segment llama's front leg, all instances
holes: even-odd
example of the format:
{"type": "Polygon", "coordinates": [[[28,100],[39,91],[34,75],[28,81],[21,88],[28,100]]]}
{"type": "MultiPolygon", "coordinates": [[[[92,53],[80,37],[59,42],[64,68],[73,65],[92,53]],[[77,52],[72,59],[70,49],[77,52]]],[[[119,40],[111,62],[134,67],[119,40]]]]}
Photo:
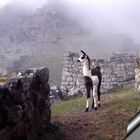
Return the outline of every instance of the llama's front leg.
{"type": "Polygon", "coordinates": [[[92,109],[93,107],[96,111],[97,110],[98,104],[97,91],[97,85],[93,85],[93,92],[92,97],[93,95],[93,100],[92,109]]]}
{"type": "Polygon", "coordinates": [[[87,98],[86,107],[85,112],[88,112],[89,110],[89,104],[90,98],[87,98]]]}
{"type": "Polygon", "coordinates": [[[86,85],[87,98],[86,107],[85,112],[88,112],[89,111],[89,107],[90,95],[90,86],[88,85],[86,85]]]}

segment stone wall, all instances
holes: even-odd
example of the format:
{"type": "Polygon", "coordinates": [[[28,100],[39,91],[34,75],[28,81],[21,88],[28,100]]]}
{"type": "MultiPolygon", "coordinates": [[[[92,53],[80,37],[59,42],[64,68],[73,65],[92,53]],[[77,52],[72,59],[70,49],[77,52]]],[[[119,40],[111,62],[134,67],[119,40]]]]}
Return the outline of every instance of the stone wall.
{"type": "MultiPolygon", "coordinates": [[[[128,54],[123,54],[116,53],[112,54],[111,58],[107,60],[102,59],[98,60],[91,60],[92,64],[92,67],[98,66],[98,64],[101,68],[102,74],[102,84],[101,91],[103,92],[107,92],[117,87],[124,86],[133,82],[134,78],[134,70],[136,66],[136,60],[135,56],[128,54]]],[[[62,73],[62,80],[61,89],[66,92],[63,93],[69,93],[73,90],[78,88],[78,89],[84,93],[85,90],[82,72],[82,67],[80,63],[76,61],[78,60],[77,59],[79,56],[80,55],[73,53],[70,52],[64,56],[64,65],[62,73]]]]}
{"type": "Polygon", "coordinates": [[[49,72],[47,68],[40,68],[42,69],[37,69],[36,71],[33,75],[29,75],[17,77],[13,77],[9,79],[8,83],[4,86],[0,86],[0,140],[38,140],[38,138],[41,131],[49,125],[51,116],[50,104],[50,100],[49,96],[50,88],[48,84],[49,72]]]}
{"type": "Polygon", "coordinates": [[[140,68],[136,68],[135,71],[135,90],[139,92],[140,92],[140,68]]]}

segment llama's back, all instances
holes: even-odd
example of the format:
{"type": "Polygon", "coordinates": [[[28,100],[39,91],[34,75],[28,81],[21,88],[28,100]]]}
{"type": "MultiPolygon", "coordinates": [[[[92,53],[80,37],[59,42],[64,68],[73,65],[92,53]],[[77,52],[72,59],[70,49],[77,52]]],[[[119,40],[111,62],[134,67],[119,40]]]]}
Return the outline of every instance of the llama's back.
{"type": "Polygon", "coordinates": [[[100,82],[101,82],[102,76],[100,69],[102,69],[98,66],[94,68],[91,70],[91,75],[94,76],[98,76],[100,82]]]}

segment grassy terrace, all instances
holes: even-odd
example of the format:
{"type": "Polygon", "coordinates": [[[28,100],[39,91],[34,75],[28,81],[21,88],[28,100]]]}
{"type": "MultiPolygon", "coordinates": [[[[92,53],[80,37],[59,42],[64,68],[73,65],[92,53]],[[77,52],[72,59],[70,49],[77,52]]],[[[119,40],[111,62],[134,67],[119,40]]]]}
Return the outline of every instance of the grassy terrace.
{"type": "Polygon", "coordinates": [[[118,89],[114,91],[111,93],[102,95],[102,107],[97,111],[91,110],[87,113],[83,112],[83,111],[85,107],[85,101],[86,103],[85,97],[81,97],[53,104],[52,107],[52,123],[57,129],[56,128],[55,130],[53,126],[53,132],[49,134],[50,133],[46,133],[43,137],[43,140],[47,138],[55,140],[59,138],[59,139],[76,140],[121,140],[126,134],[126,130],[128,122],[135,114],[137,111],[137,109],[140,105],[140,93],[136,93],[133,88],[126,88],[124,89],[118,89]],[[61,135],[61,137],[58,136],[61,135]]]}
{"type": "MultiPolygon", "coordinates": [[[[102,104],[103,108],[114,108],[115,112],[116,111],[119,109],[126,111],[126,113],[130,113],[130,115],[133,115],[133,113],[136,113],[137,107],[140,106],[140,93],[136,93],[133,88],[127,88],[123,89],[119,89],[115,90],[111,93],[102,95],[101,101],[102,99],[102,104]]],[[[79,112],[83,111],[83,110],[85,107],[86,102],[86,98],[84,97],[79,97],[77,98],[60,102],[56,103],[52,105],[52,116],[54,117],[63,116],[70,113],[79,112]]]]}

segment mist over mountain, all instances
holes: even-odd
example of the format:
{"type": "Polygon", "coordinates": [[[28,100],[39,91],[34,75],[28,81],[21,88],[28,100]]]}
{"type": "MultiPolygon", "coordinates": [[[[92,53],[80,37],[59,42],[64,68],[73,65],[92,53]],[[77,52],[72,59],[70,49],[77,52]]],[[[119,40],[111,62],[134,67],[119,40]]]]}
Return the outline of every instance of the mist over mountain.
{"type": "Polygon", "coordinates": [[[116,32],[113,28],[109,27],[109,22],[103,23],[104,20],[100,20],[100,14],[98,14],[99,10],[97,7],[93,11],[93,9],[87,5],[84,12],[84,5],[70,1],[59,0],[51,0],[41,7],[42,8],[32,9],[24,5],[23,6],[17,3],[7,5],[0,9],[0,48],[1,66],[0,73],[1,73],[8,68],[9,72],[11,70],[22,69],[30,67],[47,66],[49,67],[54,81],[60,81],[64,53],[68,51],[77,52],[79,53],[81,49],[86,51],[92,58],[108,58],[112,52],[125,52],[136,53],[140,48],[139,44],[135,42],[135,39],[125,32],[116,32]],[[25,56],[24,58],[21,56],[25,56]]]}

